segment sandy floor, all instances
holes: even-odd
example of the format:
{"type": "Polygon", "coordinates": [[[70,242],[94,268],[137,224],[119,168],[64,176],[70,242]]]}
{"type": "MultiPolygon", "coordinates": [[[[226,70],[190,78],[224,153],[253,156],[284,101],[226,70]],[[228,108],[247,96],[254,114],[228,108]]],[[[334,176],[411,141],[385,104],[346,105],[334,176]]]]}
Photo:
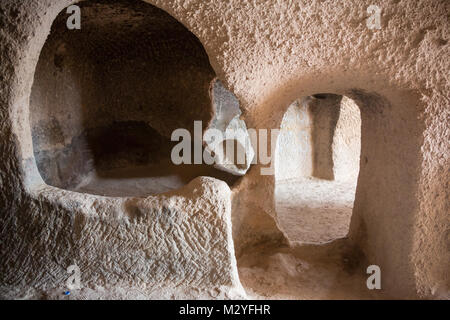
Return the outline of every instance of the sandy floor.
{"type": "Polygon", "coordinates": [[[367,276],[362,262],[362,258],[347,248],[345,239],[338,240],[347,236],[351,215],[356,187],[356,183],[309,179],[285,181],[277,183],[276,190],[276,204],[280,225],[290,242],[292,247],[274,248],[261,247],[255,248],[238,258],[239,271],[241,280],[250,298],[259,299],[372,299],[377,297],[378,292],[368,290],[366,286],[367,276]]]}
{"type": "Polygon", "coordinates": [[[290,241],[302,244],[310,244],[325,243],[337,239],[345,237],[348,232],[355,194],[356,186],[356,182],[338,181],[333,181],[309,178],[294,180],[288,180],[277,182],[275,191],[276,201],[276,208],[282,230],[287,236],[290,241]]]}
{"type": "Polygon", "coordinates": [[[308,246],[289,248],[254,248],[251,253],[245,254],[238,259],[239,273],[241,281],[247,293],[249,299],[362,299],[376,299],[380,293],[375,290],[368,290],[366,286],[367,276],[364,272],[364,267],[358,263],[359,259],[339,243],[334,242],[320,247],[308,246]]]}

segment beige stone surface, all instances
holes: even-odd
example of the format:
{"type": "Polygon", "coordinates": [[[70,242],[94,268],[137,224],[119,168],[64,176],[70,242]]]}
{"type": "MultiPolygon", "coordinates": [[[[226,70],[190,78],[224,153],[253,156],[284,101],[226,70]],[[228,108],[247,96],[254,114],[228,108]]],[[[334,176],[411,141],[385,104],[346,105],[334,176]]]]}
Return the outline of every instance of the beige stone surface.
{"type": "MultiPolygon", "coordinates": [[[[231,210],[230,191],[225,182],[202,176],[175,192],[143,198],[111,198],[65,191],[48,186],[35,190],[35,201],[47,201],[57,207],[59,211],[51,211],[55,216],[46,220],[45,213],[35,209],[28,214],[26,220],[15,224],[25,237],[17,245],[28,251],[26,255],[7,255],[5,263],[27,262],[21,268],[27,268],[26,279],[28,286],[40,289],[64,288],[68,275],[65,268],[75,263],[81,270],[81,283],[84,288],[104,287],[113,292],[115,287],[141,288],[150,298],[156,289],[165,294],[161,298],[169,298],[174,294],[180,297],[192,295],[193,290],[204,295],[210,292],[216,292],[216,296],[229,297],[242,297],[243,293],[238,277],[231,232],[231,210]]],[[[16,285],[22,281],[21,274],[14,269],[7,269],[2,274],[7,284],[16,285]]],[[[12,249],[11,238],[2,243],[12,249]]]]}
{"type": "Polygon", "coordinates": [[[214,81],[212,87],[213,87],[211,97],[215,112],[214,116],[208,128],[203,137],[206,151],[214,161],[214,167],[237,176],[245,175],[252,163],[255,154],[252,146],[252,142],[246,127],[245,121],[240,119],[241,113],[239,102],[235,96],[225,88],[220,81],[214,81]]]}
{"type": "Polygon", "coordinates": [[[344,238],[348,235],[356,189],[356,180],[353,181],[325,180],[314,178],[300,178],[288,180],[277,181],[275,192],[277,217],[281,230],[285,233],[291,244],[325,244],[334,240],[344,238]]]}
{"type": "Polygon", "coordinates": [[[360,165],[361,137],[361,117],[359,108],[354,102],[354,101],[344,96],[340,102],[340,108],[339,117],[336,126],[332,144],[333,174],[335,180],[346,180],[357,181],[360,165]]]}
{"type": "Polygon", "coordinates": [[[300,103],[297,101],[290,105],[283,117],[283,120],[280,127],[280,133],[278,137],[275,152],[275,175],[277,180],[286,180],[311,176],[313,172],[313,154],[312,131],[312,121],[306,101],[300,103]]]}
{"type": "MultiPolygon", "coordinates": [[[[375,2],[382,8],[381,30],[371,30],[366,26],[367,8],[373,0],[349,1],[275,1],[153,0],[148,2],[164,10],[180,22],[200,40],[216,75],[239,100],[247,126],[253,128],[279,128],[285,111],[293,100],[319,93],[344,95],[354,100],[361,112],[361,163],[349,236],[345,244],[354,251],[355,264],[360,271],[370,264],[378,264],[382,271],[382,297],[409,298],[448,298],[450,285],[449,214],[449,95],[450,46],[448,42],[450,2],[443,0],[396,0],[375,2]]],[[[115,284],[159,286],[166,280],[168,286],[182,282],[189,286],[217,287],[223,285],[228,293],[240,287],[234,259],[233,242],[239,259],[251,245],[266,243],[277,244],[288,243],[278,226],[274,196],[275,176],[261,176],[261,165],[254,165],[232,190],[232,205],[228,201],[228,187],[220,182],[200,179],[169,196],[153,197],[131,201],[149,210],[113,210],[126,200],[82,195],[45,186],[35,163],[29,117],[31,89],[39,56],[55,18],[65,7],[76,2],[72,0],[2,0],[0,10],[0,284],[18,289],[32,286],[40,288],[57,287],[66,277],[65,268],[76,259],[87,272],[87,283],[108,280],[115,284]],[[144,234],[153,228],[160,238],[148,240],[144,234]],[[183,222],[189,231],[190,239],[177,231],[183,222]],[[178,207],[178,215],[162,214],[162,204],[170,211],[178,207]],[[216,246],[201,244],[209,233],[216,246]],[[174,232],[169,239],[166,231],[172,218],[174,232]],[[119,237],[127,239],[128,246],[121,249],[119,237]],[[147,259],[156,258],[160,264],[149,264],[147,259]],[[194,212],[208,218],[196,220],[194,212]],[[144,257],[149,248],[149,258],[144,257]]]]}

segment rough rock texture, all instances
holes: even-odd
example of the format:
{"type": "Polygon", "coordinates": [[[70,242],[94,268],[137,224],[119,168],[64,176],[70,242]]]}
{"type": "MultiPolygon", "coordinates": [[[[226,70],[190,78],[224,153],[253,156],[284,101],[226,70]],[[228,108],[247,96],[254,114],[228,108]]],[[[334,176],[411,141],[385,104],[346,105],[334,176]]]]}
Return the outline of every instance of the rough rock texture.
{"type": "MultiPolygon", "coordinates": [[[[361,163],[348,243],[349,249],[354,247],[357,267],[364,268],[369,264],[378,264],[382,271],[382,292],[387,296],[406,298],[417,297],[439,298],[448,297],[450,252],[449,247],[449,143],[450,89],[447,75],[450,68],[449,19],[450,3],[445,0],[396,0],[377,2],[382,10],[381,30],[371,30],[366,26],[367,8],[373,0],[350,1],[314,0],[260,2],[256,1],[152,0],[151,3],[161,8],[178,20],[201,41],[218,78],[239,98],[247,126],[254,128],[279,128],[284,112],[295,99],[323,92],[345,95],[354,100],[361,112],[361,163]]],[[[45,190],[34,160],[29,115],[31,87],[38,58],[54,20],[63,9],[76,1],[68,0],[3,0],[0,4],[0,193],[1,244],[0,275],[2,284],[55,284],[62,279],[63,269],[54,259],[67,263],[72,261],[67,249],[75,245],[72,236],[76,210],[63,208],[39,190],[45,190]]],[[[250,246],[265,241],[282,244],[286,240],[278,228],[274,201],[274,176],[260,176],[260,165],[254,165],[233,191],[232,217],[234,242],[238,253],[250,246]]],[[[104,252],[99,249],[109,244],[103,241],[78,248],[95,256],[104,252]]],[[[120,222],[114,220],[96,225],[100,228],[109,229],[120,222]]],[[[230,286],[232,277],[229,271],[222,281],[230,286]]],[[[231,250],[231,238],[220,245],[231,250]]],[[[87,232],[95,232],[94,224],[87,223],[87,232]]],[[[192,283],[196,285],[201,277],[192,274],[192,283]]],[[[61,191],[50,187],[52,195],[61,191]]],[[[137,283],[139,278],[125,278],[137,283]]],[[[90,263],[105,263],[99,259],[90,263]]]]}
{"type": "Polygon", "coordinates": [[[2,249],[8,249],[2,268],[2,283],[12,287],[25,283],[32,288],[44,289],[63,288],[68,277],[66,268],[75,263],[81,270],[81,286],[89,288],[103,287],[108,289],[118,287],[141,288],[149,294],[156,290],[165,292],[164,298],[189,296],[195,290],[200,296],[211,291],[216,293],[208,298],[219,296],[233,298],[245,296],[238,277],[231,232],[231,206],[230,189],[225,183],[212,178],[200,177],[177,191],[147,198],[111,198],[70,192],[46,186],[34,191],[37,203],[47,201],[55,207],[53,211],[50,206],[38,208],[32,207],[26,218],[14,218],[15,226],[23,235],[22,239],[11,238],[2,240],[2,249]],[[21,273],[4,267],[15,263],[22,263],[21,273]],[[19,250],[20,254],[12,254],[11,249],[19,250]]]}

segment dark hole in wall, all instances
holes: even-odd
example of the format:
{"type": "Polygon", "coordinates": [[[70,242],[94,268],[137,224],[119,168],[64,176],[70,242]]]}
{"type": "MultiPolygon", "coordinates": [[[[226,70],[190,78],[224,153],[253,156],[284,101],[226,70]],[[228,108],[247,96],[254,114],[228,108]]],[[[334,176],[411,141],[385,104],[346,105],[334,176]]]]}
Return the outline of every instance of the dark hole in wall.
{"type": "Polygon", "coordinates": [[[35,74],[30,103],[30,117],[35,158],[42,177],[47,184],[76,191],[117,196],[144,195],[161,192],[177,188],[199,175],[214,176],[232,184],[238,178],[205,165],[190,165],[175,167],[170,160],[170,151],[174,143],[170,141],[171,132],[179,127],[192,131],[194,120],[202,120],[204,130],[209,124],[214,115],[209,89],[215,76],[203,46],[197,38],[178,21],[162,10],[142,1],[97,1],[79,2],[81,10],[81,30],[67,30],[66,23],[68,16],[64,9],[54,21],[50,34],[42,50],[35,74]]]}
{"type": "Polygon", "coordinates": [[[313,97],[313,98],[325,100],[326,99],[331,95],[329,94],[315,94],[311,96],[313,97]]]}

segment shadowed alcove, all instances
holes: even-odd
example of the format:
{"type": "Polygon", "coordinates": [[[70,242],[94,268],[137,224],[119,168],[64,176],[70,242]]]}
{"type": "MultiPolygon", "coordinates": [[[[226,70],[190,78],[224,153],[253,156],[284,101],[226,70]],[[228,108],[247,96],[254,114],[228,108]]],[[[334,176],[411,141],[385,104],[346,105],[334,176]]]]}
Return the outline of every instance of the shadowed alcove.
{"type": "Polygon", "coordinates": [[[36,70],[30,101],[30,115],[35,159],[42,178],[49,185],[76,191],[109,196],[144,196],[178,188],[200,175],[217,177],[231,184],[237,177],[205,165],[173,165],[170,159],[170,152],[175,142],[171,142],[171,133],[178,128],[185,128],[192,132],[194,120],[201,121],[204,130],[215,116],[211,96],[211,86],[216,77],[203,46],[197,38],[178,21],[162,10],[142,1],[108,1],[98,0],[80,3],[81,13],[81,30],[69,30],[66,25],[68,15],[64,9],[54,21],[51,31],[42,50],[36,70]]]}

